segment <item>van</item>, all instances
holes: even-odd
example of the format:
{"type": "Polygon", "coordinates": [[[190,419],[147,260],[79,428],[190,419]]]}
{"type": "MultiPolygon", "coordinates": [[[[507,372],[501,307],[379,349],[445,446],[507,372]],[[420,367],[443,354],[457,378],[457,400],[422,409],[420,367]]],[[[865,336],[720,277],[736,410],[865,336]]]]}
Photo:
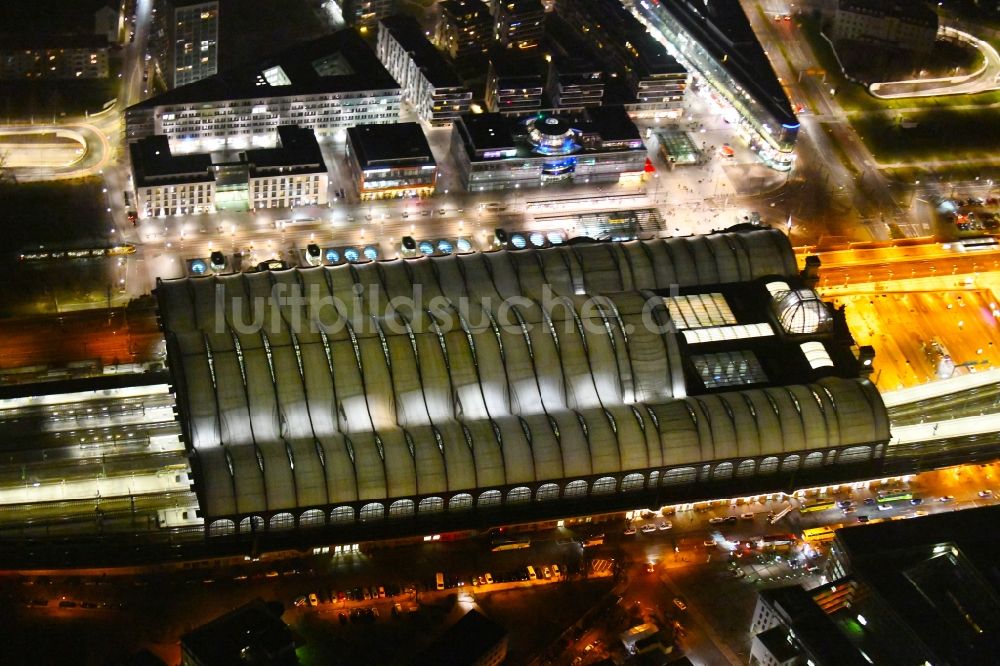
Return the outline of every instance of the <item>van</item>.
{"type": "Polygon", "coordinates": [[[440,591],[445,589],[444,574],[439,571],[436,575],[436,589],[440,591]]]}
{"type": "Polygon", "coordinates": [[[535,570],[532,565],[528,565],[526,569],[527,569],[528,576],[529,580],[535,580],[537,579],[537,575],[535,570]]]}

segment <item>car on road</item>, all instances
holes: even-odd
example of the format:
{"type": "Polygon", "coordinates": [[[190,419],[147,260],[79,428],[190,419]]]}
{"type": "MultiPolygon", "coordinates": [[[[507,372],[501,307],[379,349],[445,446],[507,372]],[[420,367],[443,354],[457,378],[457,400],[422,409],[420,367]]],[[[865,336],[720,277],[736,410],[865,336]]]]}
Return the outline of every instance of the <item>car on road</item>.
{"type": "Polygon", "coordinates": [[[725,519],[721,517],[711,517],[708,522],[711,524],[719,524],[724,523],[725,519]]]}
{"type": "Polygon", "coordinates": [[[318,607],[319,603],[318,597],[316,593],[309,593],[308,598],[308,602],[311,607],[318,607]]]}
{"type": "Polygon", "coordinates": [[[438,215],[442,215],[441,216],[448,214],[447,213],[446,209],[440,208],[442,209],[438,209],[438,215]]]}
{"type": "Polygon", "coordinates": [[[854,502],[851,500],[842,500],[837,503],[838,508],[845,509],[854,506],[854,502]]]}
{"type": "Polygon", "coordinates": [[[852,506],[849,506],[842,509],[843,515],[847,515],[856,512],[856,508],[852,506]]]}
{"type": "Polygon", "coordinates": [[[717,545],[715,540],[709,539],[703,541],[703,545],[706,547],[713,547],[717,545]]]}
{"type": "Polygon", "coordinates": [[[675,597],[673,600],[674,605],[681,611],[685,611],[687,608],[686,604],[680,597],[675,597]]]}
{"type": "Polygon", "coordinates": [[[648,523],[641,526],[641,531],[644,533],[649,533],[656,532],[657,530],[656,526],[652,524],[648,523]]]}
{"type": "Polygon", "coordinates": [[[880,511],[885,511],[893,509],[893,506],[889,503],[885,503],[881,504],[878,504],[877,509],[880,511]]]}
{"type": "Polygon", "coordinates": [[[919,505],[923,502],[922,498],[918,497],[914,497],[910,499],[910,504],[916,506],[914,505],[919,505]]]}
{"type": "Polygon", "coordinates": [[[294,606],[298,607],[302,607],[307,605],[307,597],[299,595],[301,596],[295,598],[294,602],[294,606]]]}
{"type": "Polygon", "coordinates": [[[672,528],[672,521],[661,521],[658,525],[658,529],[662,531],[669,530],[672,528]]]}
{"type": "Polygon", "coordinates": [[[637,533],[636,527],[630,526],[624,530],[623,534],[627,536],[634,535],[637,533]]]}
{"type": "Polygon", "coordinates": [[[754,520],[755,516],[755,514],[751,512],[747,512],[740,515],[740,518],[744,520],[754,520]]]}
{"type": "Polygon", "coordinates": [[[947,496],[942,496],[938,498],[937,499],[938,502],[945,503],[953,501],[955,499],[954,496],[949,495],[947,496]]]}
{"type": "Polygon", "coordinates": [[[864,500],[864,504],[867,506],[873,506],[877,504],[877,500],[875,498],[869,497],[864,500]]]}
{"type": "Polygon", "coordinates": [[[989,498],[993,496],[993,494],[991,490],[987,489],[979,492],[978,495],[981,498],[989,498]]]}

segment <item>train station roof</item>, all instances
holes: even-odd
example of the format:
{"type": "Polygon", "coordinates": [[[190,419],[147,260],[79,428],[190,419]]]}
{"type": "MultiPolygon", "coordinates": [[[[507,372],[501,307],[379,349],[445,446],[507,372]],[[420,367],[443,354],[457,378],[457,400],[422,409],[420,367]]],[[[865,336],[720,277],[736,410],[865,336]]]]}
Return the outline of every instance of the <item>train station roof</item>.
{"type": "Polygon", "coordinates": [[[795,258],[783,233],[761,228],[747,232],[386,261],[161,281],[157,294],[188,444],[195,454],[196,481],[205,519],[326,507],[343,503],[411,498],[685,465],[736,457],[774,455],[888,440],[888,421],[877,390],[859,377],[859,367],[840,328],[802,335],[784,330],[775,317],[767,284],[776,279],[799,286],[795,258]],[[810,362],[803,342],[819,343],[831,361],[817,366],[810,362]]]}

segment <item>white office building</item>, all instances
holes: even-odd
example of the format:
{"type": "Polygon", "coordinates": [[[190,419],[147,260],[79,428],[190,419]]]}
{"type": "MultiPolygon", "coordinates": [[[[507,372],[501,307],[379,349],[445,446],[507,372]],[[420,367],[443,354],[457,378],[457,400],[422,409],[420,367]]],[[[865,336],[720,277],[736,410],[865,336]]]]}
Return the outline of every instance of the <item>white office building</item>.
{"type": "Polygon", "coordinates": [[[321,137],[361,124],[398,122],[400,110],[400,86],[378,61],[370,47],[353,30],[345,30],[299,45],[256,64],[219,74],[173,90],[135,105],[126,110],[126,131],[129,142],[155,135],[166,135],[174,152],[184,153],[274,146],[275,130],[282,125],[296,125],[314,130],[321,137]]]}
{"type": "Polygon", "coordinates": [[[404,99],[414,107],[420,119],[436,126],[449,125],[462,114],[468,112],[472,96],[472,91],[463,86],[450,65],[425,36],[419,24],[411,17],[398,15],[382,19],[379,23],[377,50],[379,60],[402,87],[404,99]]]}

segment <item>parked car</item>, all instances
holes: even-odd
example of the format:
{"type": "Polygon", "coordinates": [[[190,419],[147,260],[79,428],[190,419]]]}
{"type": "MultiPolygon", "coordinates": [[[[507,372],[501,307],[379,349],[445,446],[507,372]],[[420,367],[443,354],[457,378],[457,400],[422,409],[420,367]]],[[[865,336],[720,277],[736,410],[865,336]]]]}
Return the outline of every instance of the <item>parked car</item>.
{"type": "Polygon", "coordinates": [[[656,532],[657,530],[656,526],[649,523],[645,523],[641,528],[642,533],[649,533],[656,532]]]}
{"type": "Polygon", "coordinates": [[[623,534],[627,536],[631,535],[635,535],[637,532],[636,528],[632,526],[629,526],[624,530],[623,534]]]}
{"type": "Polygon", "coordinates": [[[755,514],[751,512],[747,512],[740,515],[740,518],[744,520],[754,520],[755,516],[755,514]]]}
{"type": "Polygon", "coordinates": [[[487,584],[492,584],[495,582],[491,573],[487,572],[484,576],[485,582],[487,584]]]}
{"type": "Polygon", "coordinates": [[[316,593],[309,593],[308,598],[309,605],[312,607],[316,607],[320,604],[316,593]]]}
{"type": "Polygon", "coordinates": [[[661,521],[658,526],[658,529],[662,531],[668,530],[672,528],[672,522],[670,521],[661,521]]]}
{"type": "Polygon", "coordinates": [[[735,516],[729,516],[724,519],[724,522],[729,524],[736,523],[739,519],[735,516]]]}

